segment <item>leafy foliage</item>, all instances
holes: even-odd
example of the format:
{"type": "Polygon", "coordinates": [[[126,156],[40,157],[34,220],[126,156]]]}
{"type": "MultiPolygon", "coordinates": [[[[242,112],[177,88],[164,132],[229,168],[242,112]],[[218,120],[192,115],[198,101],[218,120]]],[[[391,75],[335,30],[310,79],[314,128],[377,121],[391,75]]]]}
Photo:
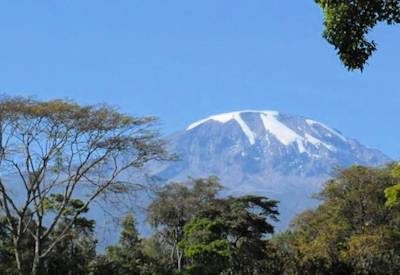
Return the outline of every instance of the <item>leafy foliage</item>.
{"type": "MultiPolygon", "coordinates": [[[[398,204],[400,203],[400,183],[398,183],[394,185],[385,189],[385,195],[387,200],[386,202],[386,206],[389,207],[393,207],[398,204]]],[[[392,176],[396,178],[398,182],[399,180],[400,182],[400,165],[398,164],[394,166],[392,170],[392,176]]]]}
{"type": "Polygon", "coordinates": [[[229,243],[224,234],[225,230],[223,222],[219,221],[212,221],[206,218],[195,218],[187,223],[184,229],[184,238],[178,245],[183,248],[184,254],[190,263],[186,270],[194,274],[213,274],[218,273],[225,269],[228,265],[231,254],[229,243]]]}
{"type": "MultiPolygon", "coordinates": [[[[43,261],[40,270],[40,274],[90,274],[94,275],[117,274],[121,275],[134,274],[329,274],[398,274],[400,270],[400,208],[397,203],[388,208],[384,191],[398,183],[398,166],[390,165],[382,168],[370,168],[358,166],[338,171],[336,177],[326,183],[325,187],[317,196],[322,202],[317,209],[306,211],[297,216],[288,231],[272,236],[274,229],[270,222],[277,219],[277,202],[261,196],[247,195],[239,197],[220,197],[218,193],[221,188],[216,178],[194,179],[185,183],[174,183],[161,187],[149,207],[149,219],[154,229],[153,235],[143,239],[139,236],[133,214],[129,214],[123,219],[119,243],[106,248],[104,253],[96,255],[96,241],[93,234],[94,222],[84,218],[76,219],[65,238],[59,242],[43,261]]],[[[12,252],[12,234],[9,229],[8,222],[3,220],[0,224],[0,271],[9,274],[19,274],[12,252]]],[[[57,231],[63,228],[62,223],[68,223],[75,212],[83,204],[78,200],[72,200],[63,213],[60,224],[46,242],[58,236],[57,231]]],[[[34,256],[31,249],[35,246],[33,237],[27,234],[20,243],[24,250],[23,258],[29,263],[34,256]]],[[[55,194],[44,205],[48,212],[59,204],[59,197],[55,194]]]]}
{"type": "Polygon", "coordinates": [[[368,59],[377,48],[376,42],[368,40],[367,35],[372,28],[377,24],[384,21],[388,24],[396,24],[400,23],[400,0],[376,0],[372,1],[358,0],[315,0],[318,5],[322,8],[324,15],[324,24],[325,28],[323,34],[327,41],[333,45],[337,51],[340,59],[349,70],[363,69],[368,59]]]}
{"type": "Polygon", "coordinates": [[[385,203],[384,189],[393,185],[394,179],[391,166],[380,168],[370,168],[355,166],[341,171],[334,179],[328,182],[323,190],[319,195],[323,202],[316,210],[307,211],[297,217],[293,222],[291,230],[278,238],[277,243],[293,260],[287,269],[304,274],[398,274],[400,270],[399,259],[400,259],[399,208],[386,208],[385,203]]]}
{"type": "Polygon", "coordinates": [[[114,274],[124,275],[125,274],[141,274],[141,268],[145,262],[145,258],[142,251],[142,247],[140,238],[136,228],[136,223],[132,214],[128,214],[124,219],[122,223],[122,229],[120,237],[119,244],[115,246],[111,246],[107,248],[106,257],[110,271],[114,274]]]}
{"type": "Polygon", "coordinates": [[[183,250],[177,245],[183,238],[185,225],[200,211],[206,207],[216,196],[217,192],[222,188],[215,177],[211,177],[206,179],[195,179],[190,182],[185,184],[173,183],[166,185],[156,192],[156,197],[150,205],[148,209],[148,219],[153,228],[158,232],[163,240],[167,245],[167,249],[171,251],[171,261],[176,263],[176,267],[180,271],[182,266],[183,250]]]}
{"type": "Polygon", "coordinates": [[[126,171],[140,167],[150,160],[169,159],[169,155],[165,152],[163,144],[153,127],[155,119],[151,117],[137,118],[123,114],[106,105],[90,106],[82,106],[73,102],[60,100],[42,101],[17,97],[1,97],[0,105],[0,211],[5,216],[19,273],[39,274],[44,268],[44,260],[63,240],[68,239],[76,224],[85,221],[81,217],[87,210],[90,204],[106,193],[120,194],[128,192],[133,184],[122,176],[126,171]],[[33,238],[34,245],[30,247],[33,259],[21,244],[26,237],[33,238]]]}
{"type": "MultiPolygon", "coordinates": [[[[96,252],[95,222],[86,217],[91,202],[104,192],[116,194],[127,192],[130,182],[121,179],[118,175],[130,167],[135,169],[150,160],[166,157],[162,145],[153,133],[147,131],[151,118],[136,119],[119,113],[108,107],[79,106],[73,103],[61,101],[40,102],[27,99],[14,98],[0,101],[0,219],[0,274],[88,274],[95,275],[116,274],[120,275],[137,274],[353,274],[400,274],[400,165],[394,164],[379,168],[356,166],[339,171],[317,196],[322,202],[316,209],[307,210],[296,217],[288,231],[272,236],[274,229],[272,222],[278,220],[277,202],[266,197],[254,195],[224,197],[219,194],[222,188],[217,178],[191,179],[187,182],[167,184],[157,189],[147,211],[147,219],[153,230],[152,235],[142,239],[137,229],[134,215],[128,214],[122,222],[119,242],[108,247],[101,253],[96,252]],[[9,187],[20,183],[24,198],[16,198],[9,187]],[[81,195],[84,190],[88,197],[81,195]]],[[[361,1],[321,1],[326,9],[329,25],[344,18],[335,19],[337,10],[330,10],[330,5],[340,9],[345,16],[349,5],[358,5],[361,1]]],[[[373,13],[374,4],[366,15],[373,13]]]]}

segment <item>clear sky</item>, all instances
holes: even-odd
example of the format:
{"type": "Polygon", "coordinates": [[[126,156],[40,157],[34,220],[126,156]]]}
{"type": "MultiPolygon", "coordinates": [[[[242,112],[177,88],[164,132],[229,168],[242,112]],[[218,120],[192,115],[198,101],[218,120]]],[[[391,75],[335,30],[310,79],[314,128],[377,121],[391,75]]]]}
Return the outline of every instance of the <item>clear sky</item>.
{"type": "Polygon", "coordinates": [[[64,0],[42,1],[4,0],[0,2],[0,92],[15,95],[34,95],[41,99],[68,98],[83,103],[105,102],[118,107],[125,112],[138,115],[155,115],[160,117],[164,134],[183,128],[192,121],[212,114],[243,109],[271,109],[310,117],[340,130],[347,136],[356,138],[365,144],[379,149],[394,158],[400,158],[400,27],[379,26],[371,35],[378,42],[379,50],[370,61],[364,73],[346,71],[338,60],[332,47],[321,38],[322,14],[312,0],[293,1],[271,0],[204,0],[198,1],[178,0],[92,0],[64,0]]]}

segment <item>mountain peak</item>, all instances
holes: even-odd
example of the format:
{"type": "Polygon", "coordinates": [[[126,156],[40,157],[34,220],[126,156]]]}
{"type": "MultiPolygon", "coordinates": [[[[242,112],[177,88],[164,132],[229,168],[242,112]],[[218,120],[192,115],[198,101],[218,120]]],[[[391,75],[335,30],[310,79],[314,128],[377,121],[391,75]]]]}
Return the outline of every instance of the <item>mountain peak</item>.
{"type": "Polygon", "coordinates": [[[335,151],[337,143],[347,143],[348,139],[338,132],[320,122],[302,117],[285,114],[281,114],[276,111],[265,111],[246,110],[226,113],[214,115],[190,124],[185,131],[191,131],[201,126],[207,125],[211,123],[218,123],[222,126],[229,122],[235,122],[240,128],[243,133],[246,137],[251,146],[255,145],[257,141],[262,139],[270,141],[271,138],[277,141],[284,146],[290,146],[295,145],[300,153],[304,153],[312,155],[314,150],[310,150],[306,148],[316,148],[323,147],[331,151],[335,151]],[[260,125],[264,129],[262,133],[256,130],[260,125]]]}
{"type": "Polygon", "coordinates": [[[190,124],[184,131],[179,131],[169,137],[170,150],[177,153],[180,158],[177,162],[167,163],[153,168],[154,173],[158,178],[168,180],[183,180],[189,178],[206,177],[210,175],[218,176],[224,186],[228,188],[230,194],[256,193],[269,196],[281,201],[281,216],[282,224],[286,224],[294,214],[314,205],[316,202],[310,199],[311,194],[316,193],[335,168],[348,166],[357,164],[370,166],[379,165],[389,162],[389,158],[377,150],[364,146],[357,141],[346,137],[339,132],[318,121],[300,116],[281,113],[274,111],[261,111],[245,110],[214,115],[190,124]]]}
{"type": "Polygon", "coordinates": [[[247,113],[251,113],[255,114],[275,116],[279,113],[275,111],[261,111],[247,110],[245,111],[240,111],[224,113],[216,115],[211,116],[207,118],[195,122],[188,126],[186,130],[189,131],[207,122],[211,121],[215,121],[223,124],[233,120],[237,122],[248,139],[252,146],[255,142],[255,135],[246,122],[242,119],[242,114],[247,113]]]}
{"type": "Polygon", "coordinates": [[[239,111],[223,113],[210,116],[204,119],[202,119],[193,123],[188,126],[186,130],[190,130],[206,122],[211,120],[220,122],[221,123],[225,123],[231,120],[234,120],[241,119],[241,114],[246,113],[267,114],[276,115],[280,114],[276,111],[266,110],[265,111],[251,110],[242,110],[244,111],[239,111]]]}

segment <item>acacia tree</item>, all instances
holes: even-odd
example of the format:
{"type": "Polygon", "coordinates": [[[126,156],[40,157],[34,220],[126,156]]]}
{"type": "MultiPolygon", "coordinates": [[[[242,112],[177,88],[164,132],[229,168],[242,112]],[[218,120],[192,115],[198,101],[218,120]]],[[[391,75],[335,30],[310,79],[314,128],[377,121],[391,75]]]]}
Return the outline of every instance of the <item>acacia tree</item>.
{"type": "Polygon", "coordinates": [[[349,70],[363,69],[368,59],[377,48],[375,41],[369,41],[367,35],[371,29],[375,27],[378,23],[383,22],[389,24],[396,24],[400,23],[400,0],[315,0],[316,3],[320,5],[324,13],[324,24],[325,28],[323,34],[324,38],[335,47],[342,62],[349,70]]]}
{"type": "Polygon", "coordinates": [[[3,97],[0,102],[0,210],[6,218],[8,228],[11,233],[17,268],[20,274],[38,274],[43,260],[52,250],[59,243],[65,238],[76,221],[88,208],[91,203],[108,192],[119,193],[126,193],[131,185],[126,175],[129,169],[138,168],[150,160],[167,158],[163,144],[154,128],[155,119],[151,117],[134,117],[123,114],[108,106],[81,106],[75,103],[61,100],[39,101],[33,99],[3,97]],[[24,265],[22,241],[25,235],[30,235],[34,240],[33,258],[28,267],[24,265]],[[78,196],[82,204],[69,214],[69,220],[65,223],[62,217],[72,209],[67,206],[78,196]],[[51,241],[47,240],[52,235],[51,241]]]}

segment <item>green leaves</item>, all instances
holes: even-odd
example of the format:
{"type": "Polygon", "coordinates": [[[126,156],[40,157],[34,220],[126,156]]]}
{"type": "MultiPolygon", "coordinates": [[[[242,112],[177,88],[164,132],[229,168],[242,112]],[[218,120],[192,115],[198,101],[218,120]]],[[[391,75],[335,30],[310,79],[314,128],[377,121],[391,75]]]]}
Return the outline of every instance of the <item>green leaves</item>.
{"type": "Polygon", "coordinates": [[[340,59],[348,70],[363,70],[365,65],[370,57],[377,48],[375,41],[368,40],[367,36],[370,30],[380,22],[385,22],[389,24],[400,23],[400,1],[396,0],[379,0],[375,1],[353,0],[316,0],[316,3],[320,5],[324,15],[324,27],[323,36],[328,42],[334,46],[338,53],[340,59]]]}
{"type": "Polygon", "coordinates": [[[388,194],[388,190],[395,189],[392,185],[396,180],[399,170],[394,171],[392,166],[380,168],[371,168],[359,166],[354,166],[338,172],[335,178],[328,182],[318,197],[323,200],[317,209],[304,212],[295,219],[288,234],[289,238],[278,240],[278,245],[292,258],[288,260],[294,262],[291,267],[301,274],[398,274],[400,270],[399,260],[400,256],[400,237],[398,230],[400,223],[400,215],[398,207],[389,208],[385,206],[386,199],[383,191],[388,194]]]}
{"type": "Polygon", "coordinates": [[[13,247],[20,272],[30,269],[34,275],[43,267],[42,260],[63,240],[72,238],[76,233],[76,227],[87,227],[95,225],[90,221],[81,216],[88,211],[88,207],[106,193],[126,193],[135,187],[127,172],[140,167],[151,160],[169,160],[170,156],[165,149],[164,143],[159,137],[158,130],[154,128],[155,117],[136,118],[119,112],[114,108],[106,105],[81,105],[72,101],[60,100],[43,101],[20,97],[0,97],[0,140],[7,141],[2,143],[2,160],[0,164],[1,175],[0,184],[0,194],[3,198],[0,208],[4,210],[14,240],[13,247]],[[18,244],[18,240],[23,239],[28,232],[36,242],[36,247],[30,247],[34,260],[25,261],[22,249],[18,244]],[[14,188],[25,192],[12,192],[14,188]]]}
{"type": "Polygon", "coordinates": [[[212,221],[206,218],[196,218],[188,223],[185,227],[184,232],[184,239],[178,245],[184,249],[185,256],[192,260],[199,259],[203,260],[209,257],[214,257],[219,256],[224,257],[228,257],[230,254],[228,241],[222,236],[224,224],[220,221],[212,221]]]}
{"type": "Polygon", "coordinates": [[[387,200],[385,204],[388,207],[393,207],[398,204],[399,204],[400,200],[400,184],[396,184],[395,186],[389,187],[384,190],[385,196],[387,200]]]}
{"type": "Polygon", "coordinates": [[[62,209],[62,215],[66,217],[67,216],[72,216],[76,214],[77,212],[81,213],[85,213],[89,210],[86,207],[85,209],[83,201],[77,199],[69,199],[67,202],[62,194],[52,194],[44,198],[41,205],[45,212],[56,212],[62,209]]]}
{"type": "Polygon", "coordinates": [[[212,177],[204,179],[193,179],[188,183],[172,183],[163,187],[157,192],[156,197],[149,207],[149,221],[158,232],[167,245],[165,247],[169,248],[173,260],[177,261],[177,266],[179,271],[180,263],[184,264],[183,268],[191,274],[218,274],[223,271],[241,274],[251,274],[262,271],[267,257],[267,235],[273,233],[274,229],[269,220],[276,221],[278,214],[276,201],[260,196],[249,195],[237,197],[218,198],[217,194],[222,189],[216,178],[212,177]]]}
{"type": "MultiPolygon", "coordinates": [[[[385,205],[390,208],[400,203],[400,183],[397,184],[387,188],[384,190],[385,196],[387,200],[385,205]]],[[[391,175],[397,180],[400,181],[400,164],[398,164],[393,167],[391,171],[391,175]]]]}
{"type": "Polygon", "coordinates": [[[145,268],[148,261],[143,252],[142,244],[136,227],[136,223],[133,214],[128,214],[123,218],[119,242],[117,245],[109,246],[106,251],[106,254],[103,258],[103,262],[96,262],[91,269],[95,270],[94,274],[109,274],[111,273],[119,275],[138,274],[144,274],[140,271],[145,268]]]}

